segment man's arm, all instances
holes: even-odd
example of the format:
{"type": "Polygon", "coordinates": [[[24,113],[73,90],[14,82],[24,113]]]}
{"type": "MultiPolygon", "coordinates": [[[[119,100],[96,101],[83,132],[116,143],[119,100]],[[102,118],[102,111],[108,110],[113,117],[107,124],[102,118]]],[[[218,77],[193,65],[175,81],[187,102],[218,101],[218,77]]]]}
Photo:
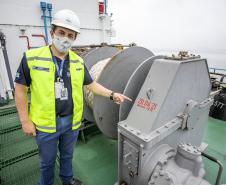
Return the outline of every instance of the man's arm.
{"type": "Polygon", "coordinates": [[[29,120],[28,113],[28,99],[27,92],[31,82],[30,71],[27,64],[27,60],[25,54],[22,59],[16,74],[15,83],[16,83],[15,88],[15,95],[16,105],[21,123],[22,125],[23,132],[27,135],[31,135],[35,136],[36,134],[36,130],[34,124],[29,120]]]}
{"type": "Polygon", "coordinates": [[[28,113],[28,97],[27,95],[28,87],[24,86],[26,85],[17,84],[16,82],[15,89],[15,98],[17,110],[19,115],[20,121],[22,125],[23,132],[27,135],[30,135],[35,136],[36,134],[36,129],[34,125],[30,119],[29,120],[28,113]]]}
{"type": "MultiPolygon", "coordinates": [[[[110,96],[112,92],[112,91],[104,87],[98,83],[94,81],[91,84],[87,85],[88,90],[92,91],[94,94],[106,97],[110,97],[110,96]]],[[[124,94],[116,93],[114,91],[113,97],[113,101],[118,104],[121,104],[125,100],[132,101],[131,99],[123,95],[124,94]]]]}

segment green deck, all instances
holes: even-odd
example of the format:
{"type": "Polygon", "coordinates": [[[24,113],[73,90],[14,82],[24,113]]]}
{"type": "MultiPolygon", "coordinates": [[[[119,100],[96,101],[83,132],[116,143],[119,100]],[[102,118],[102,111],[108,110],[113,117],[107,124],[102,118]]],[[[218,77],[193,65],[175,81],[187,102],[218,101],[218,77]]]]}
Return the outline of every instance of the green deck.
{"type": "MultiPolygon", "coordinates": [[[[224,170],[222,178],[222,183],[225,184],[226,184],[226,123],[225,121],[221,121],[211,118],[209,118],[208,122],[208,126],[206,129],[204,137],[204,142],[208,143],[208,147],[205,152],[213,156],[219,160],[223,165],[224,166],[224,170]]],[[[206,175],[205,178],[212,184],[214,184],[215,181],[218,168],[217,167],[214,163],[207,160],[204,160],[205,164],[206,175]]]]}
{"type": "Polygon", "coordinates": [[[79,142],[75,150],[74,158],[73,162],[76,176],[78,176],[85,184],[86,185],[112,185],[116,182],[117,178],[117,141],[116,141],[109,139],[101,134],[93,136],[92,136],[86,144],[79,142]]]}
{"type": "MultiPolygon", "coordinates": [[[[86,132],[87,142],[83,143],[80,139],[75,148],[74,158],[73,162],[75,175],[83,181],[87,185],[113,185],[117,179],[117,141],[112,140],[107,138],[101,134],[96,134],[93,132],[86,132]]],[[[2,185],[34,185],[37,183],[39,174],[38,169],[38,155],[34,152],[29,154],[29,150],[34,150],[36,147],[34,140],[26,137],[21,133],[21,129],[6,133],[1,132],[0,139],[0,146],[1,144],[0,156],[1,168],[4,161],[9,161],[10,159],[25,153],[22,159],[15,163],[1,169],[0,170],[2,185]]],[[[204,141],[209,144],[206,152],[217,158],[223,163],[226,169],[226,126],[225,122],[209,118],[208,126],[205,132],[204,141]]],[[[3,116],[0,108],[0,130],[6,130],[11,127],[18,125],[18,118],[16,113],[7,114],[3,116]]],[[[217,168],[215,164],[205,159],[206,179],[213,184],[214,184],[216,176],[217,168]]],[[[59,166],[56,165],[56,172],[55,185],[61,184],[58,175],[59,166]]],[[[226,173],[224,172],[222,180],[222,183],[226,183],[226,173]]]]}

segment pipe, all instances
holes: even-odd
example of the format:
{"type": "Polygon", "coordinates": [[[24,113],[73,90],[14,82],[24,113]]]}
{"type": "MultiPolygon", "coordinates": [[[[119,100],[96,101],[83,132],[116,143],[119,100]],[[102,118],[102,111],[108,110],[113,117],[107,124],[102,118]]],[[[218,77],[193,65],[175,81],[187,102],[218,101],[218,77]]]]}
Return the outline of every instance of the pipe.
{"type": "Polygon", "coordinates": [[[105,5],[104,10],[104,12],[107,16],[107,0],[104,0],[104,7],[105,5]]]}
{"type": "Polygon", "coordinates": [[[47,41],[44,35],[40,34],[32,34],[32,37],[39,37],[43,38],[46,46],[48,45],[47,41]]]}
{"type": "Polygon", "coordinates": [[[43,18],[44,24],[44,28],[46,40],[47,44],[48,42],[48,33],[47,26],[47,22],[46,17],[47,19],[46,12],[47,6],[46,2],[40,2],[40,6],[43,13],[43,15],[41,17],[43,18]]]}
{"type": "MultiPolygon", "coordinates": [[[[29,50],[33,48],[38,48],[36,47],[31,47],[29,39],[29,37],[25,35],[23,36],[19,36],[19,38],[26,38],[27,44],[27,46],[28,50],[29,50]]],[[[44,39],[45,45],[49,45],[48,44],[44,35],[40,34],[32,34],[32,37],[40,37],[44,39]]]]}
{"type": "Polygon", "coordinates": [[[31,49],[31,48],[28,36],[19,36],[19,38],[26,38],[27,42],[27,46],[28,50],[31,49]]]}
{"type": "Polygon", "coordinates": [[[226,75],[222,73],[210,72],[209,73],[213,75],[217,75],[221,76],[226,75]]]}
{"type": "Polygon", "coordinates": [[[209,69],[214,71],[214,73],[217,71],[226,71],[226,69],[221,68],[217,68],[211,67],[209,69]]]}
{"type": "MultiPolygon", "coordinates": [[[[11,26],[22,27],[20,26],[25,27],[31,27],[38,28],[42,28],[43,26],[38,25],[34,25],[20,24],[1,24],[0,22],[0,26],[11,26]]],[[[82,27],[79,29],[84,30],[99,31],[100,31],[103,29],[95,28],[82,27]]],[[[109,31],[111,30],[106,30],[109,31]]]]}
{"type": "Polygon", "coordinates": [[[0,32],[0,40],[2,48],[4,58],[5,62],[6,69],[7,71],[8,77],[10,84],[11,89],[14,90],[14,84],[12,76],[12,74],[10,66],[7,52],[6,45],[6,38],[3,32],[0,32]]]}
{"type": "Polygon", "coordinates": [[[6,88],[6,86],[5,82],[1,76],[1,75],[0,73],[0,78],[3,89],[3,94],[5,91],[5,99],[3,96],[2,98],[0,93],[0,106],[0,107],[5,105],[9,103],[9,94],[6,88]]]}
{"type": "Polygon", "coordinates": [[[203,152],[202,151],[201,155],[214,162],[218,164],[219,168],[216,181],[215,184],[216,185],[221,185],[221,177],[223,170],[223,166],[220,161],[219,161],[215,158],[203,152]]]}
{"type": "Polygon", "coordinates": [[[52,9],[52,4],[48,3],[47,2],[47,7],[49,14],[48,19],[49,17],[50,22],[50,26],[51,26],[52,18],[52,13],[51,15],[52,9]]]}
{"type": "Polygon", "coordinates": [[[103,30],[102,28],[103,34],[103,42],[106,42],[105,39],[106,32],[105,34],[106,30],[105,29],[105,22],[102,18],[103,30]]]}

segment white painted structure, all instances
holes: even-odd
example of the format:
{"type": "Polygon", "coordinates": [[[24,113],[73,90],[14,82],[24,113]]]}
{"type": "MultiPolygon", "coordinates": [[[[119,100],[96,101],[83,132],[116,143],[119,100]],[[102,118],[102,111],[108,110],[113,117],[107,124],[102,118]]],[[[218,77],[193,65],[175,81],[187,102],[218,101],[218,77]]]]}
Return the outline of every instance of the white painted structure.
{"type": "MultiPolygon", "coordinates": [[[[17,1],[13,0],[1,0],[0,5],[0,29],[6,36],[6,45],[13,78],[15,77],[16,71],[18,67],[24,52],[27,50],[27,42],[25,38],[19,38],[19,36],[24,35],[29,37],[31,47],[43,46],[45,44],[43,39],[30,36],[33,34],[41,34],[45,36],[43,19],[41,19],[42,13],[40,6],[40,0],[21,0],[17,1]]],[[[100,16],[99,11],[98,0],[65,0],[61,1],[57,0],[41,0],[47,3],[51,3],[53,8],[52,11],[52,16],[57,11],[61,9],[70,9],[74,11],[79,16],[81,24],[81,34],[77,38],[74,45],[78,45],[99,44],[103,42],[106,42],[110,44],[111,38],[111,17],[106,15],[100,16]]],[[[4,60],[1,49],[0,51],[0,95],[4,96],[3,95],[4,88],[6,89],[10,89],[9,83],[4,64],[4,60]]],[[[47,18],[48,32],[50,31],[50,22],[47,18]]],[[[50,41],[50,34],[49,39],[50,41]]],[[[48,10],[47,13],[48,16],[48,10]]]]}

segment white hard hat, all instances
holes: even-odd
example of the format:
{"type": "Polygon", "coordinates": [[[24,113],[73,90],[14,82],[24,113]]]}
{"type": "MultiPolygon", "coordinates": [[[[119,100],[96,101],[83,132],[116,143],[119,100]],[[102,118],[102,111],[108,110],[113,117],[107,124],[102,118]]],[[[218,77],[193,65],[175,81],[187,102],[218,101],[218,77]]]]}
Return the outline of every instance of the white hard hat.
{"type": "Polygon", "coordinates": [[[53,17],[53,19],[51,23],[53,25],[54,25],[66,28],[74,31],[80,33],[80,22],[78,17],[73,11],[66,9],[65,9],[58,11],[53,17]]]}

